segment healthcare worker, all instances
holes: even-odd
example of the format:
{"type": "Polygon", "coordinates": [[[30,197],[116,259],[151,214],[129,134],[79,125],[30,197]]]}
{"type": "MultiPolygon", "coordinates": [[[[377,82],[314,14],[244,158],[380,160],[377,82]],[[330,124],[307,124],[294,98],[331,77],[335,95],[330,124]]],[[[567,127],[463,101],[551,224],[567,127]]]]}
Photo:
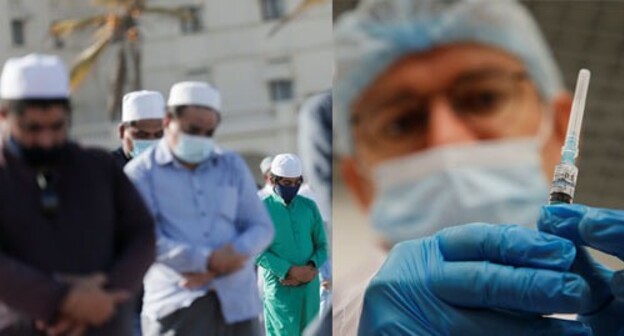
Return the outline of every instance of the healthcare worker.
{"type": "Polygon", "coordinates": [[[143,90],[128,93],[123,97],[122,106],[122,121],[118,127],[119,136],[123,144],[112,153],[118,163],[122,167],[132,159],[148,148],[156,144],[163,135],[163,119],[165,115],[165,104],[162,96],[159,92],[143,90]]]}
{"type": "Polygon", "coordinates": [[[303,181],[301,164],[299,158],[292,154],[278,154],[271,164],[271,181],[274,186],[273,193],[263,201],[269,212],[275,228],[275,237],[269,248],[258,256],[256,262],[263,270],[264,282],[263,299],[265,323],[267,335],[300,335],[306,327],[318,314],[320,304],[318,268],[327,260],[327,243],[322,219],[316,204],[309,199],[296,194],[303,181]]]}
{"type": "MultiPolygon", "coordinates": [[[[547,202],[548,184],[563,141],[572,100],[562,85],[561,75],[534,21],[525,9],[512,0],[437,1],[431,0],[363,0],[355,11],[344,16],[336,27],[337,76],[334,88],[336,141],[342,153],[341,168],[345,182],[361,205],[370,212],[374,228],[385,237],[387,248],[399,243],[369,285],[371,273],[347,284],[357,292],[346,298],[336,286],[334,332],[341,335],[361,334],[421,335],[522,334],[589,334],[588,324],[541,317],[553,313],[577,313],[595,329],[618,323],[614,316],[623,313],[609,288],[610,273],[595,272],[583,250],[565,239],[531,229],[538,221],[543,229],[567,237],[573,234],[577,242],[598,246],[609,237],[616,238],[622,212],[574,206],[539,207],[547,202]],[[573,229],[585,222],[596,222],[610,230],[590,226],[587,236],[573,229]],[[368,284],[363,304],[362,294],[368,284]],[[567,230],[555,230],[563,225],[567,230]]],[[[622,256],[603,247],[603,251],[622,256]]]]}

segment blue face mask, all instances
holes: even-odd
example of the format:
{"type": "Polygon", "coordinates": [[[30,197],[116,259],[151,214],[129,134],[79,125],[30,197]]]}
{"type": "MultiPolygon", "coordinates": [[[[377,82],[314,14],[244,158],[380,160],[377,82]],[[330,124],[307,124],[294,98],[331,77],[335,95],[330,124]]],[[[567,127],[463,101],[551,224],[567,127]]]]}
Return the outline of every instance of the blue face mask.
{"type": "Polygon", "coordinates": [[[214,149],[214,140],[212,137],[196,136],[180,132],[178,136],[178,141],[176,145],[172,150],[173,154],[179,159],[184,162],[193,164],[197,164],[205,160],[210,156],[214,149]]]}
{"type": "Polygon", "coordinates": [[[130,154],[134,159],[136,157],[146,150],[152,146],[158,143],[159,140],[149,140],[133,139],[132,142],[133,148],[130,154]]]}
{"type": "Polygon", "coordinates": [[[517,224],[534,227],[539,214],[540,207],[548,201],[548,184],[542,171],[540,151],[540,143],[535,139],[523,139],[486,142],[461,146],[445,147],[431,150],[425,153],[407,156],[380,165],[375,171],[376,188],[378,195],[373,205],[372,220],[375,229],[392,243],[430,235],[444,228],[474,222],[481,222],[499,224],[517,224]]]}
{"type": "Polygon", "coordinates": [[[283,186],[276,182],[275,189],[276,194],[280,196],[286,203],[290,203],[292,200],[297,194],[300,188],[300,185],[292,186],[283,186]]]}

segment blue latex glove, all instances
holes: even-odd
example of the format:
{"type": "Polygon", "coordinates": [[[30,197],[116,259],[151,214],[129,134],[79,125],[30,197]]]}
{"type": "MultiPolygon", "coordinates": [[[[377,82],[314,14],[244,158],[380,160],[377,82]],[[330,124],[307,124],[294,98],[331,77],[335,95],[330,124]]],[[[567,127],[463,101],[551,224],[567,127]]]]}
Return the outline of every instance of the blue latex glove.
{"type": "MultiPolygon", "coordinates": [[[[540,230],[554,234],[570,240],[577,244],[591,247],[624,260],[624,211],[595,208],[577,204],[571,205],[553,205],[543,207],[538,226],[540,230]]],[[[591,293],[584,305],[579,316],[579,320],[590,324],[593,329],[595,335],[624,335],[624,278],[622,272],[615,273],[594,261],[584,249],[577,249],[577,256],[571,270],[583,276],[590,285],[591,293]]]]}
{"type": "Polygon", "coordinates": [[[568,240],[515,225],[495,225],[475,223],[445,229],[430,237],[401,243],[394,247],[383,266],[370,283],[366,291],[359,329],[359,335],[529,335],[591,335],[591,329],[576,321],[566,321],[542,317],[541,314],[578,312],[589,291],[587,283],[578,275],[567,272],[575,257],[575,248],[568,240]]]}

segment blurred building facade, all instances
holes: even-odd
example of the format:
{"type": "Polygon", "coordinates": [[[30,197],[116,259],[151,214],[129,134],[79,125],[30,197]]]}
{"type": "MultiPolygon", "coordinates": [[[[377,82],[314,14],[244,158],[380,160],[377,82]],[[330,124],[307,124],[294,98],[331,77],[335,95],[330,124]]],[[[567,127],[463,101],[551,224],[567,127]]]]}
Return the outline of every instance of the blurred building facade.
{"type": "MultiPolygon", "coordinates": [[[[223,123],[217,134],[218,141],[228,148],[240,151],[254,158],[261,155],[296,151],[297,109],[306,97],[331,87],[333,57],[332,16],[331,2],[312,8],[270,37],[269,32],[283,16],[293,11],[302,0],[147,0],[148,5],[167,7],[189,6],[193,13],[193,20],[183,23],[173,18],[156,14],[143,15],[139,21],[142,46],[143,88],[160,91],[166,96],[171,85],[180,80],[195,80],[208,81],[221,90],[223,99],[223,123]]],[[[47,35],[50,24],[56,20],[89,16],[107,11],[104,7],[93,6],[93,1],[75,0],[0,0],[0,60],[32,52],[42,52],[58,54],[70,65],[74,57],[89,44],[93,29],[57,41],[47,35]]],[[[84,143],[112,148],[118,144],[115,122],[110,122],[106,112],[106,101],[116,48],[114,44],[98,62],[92,74],[74,94],[73,136],[84,143]]]]}

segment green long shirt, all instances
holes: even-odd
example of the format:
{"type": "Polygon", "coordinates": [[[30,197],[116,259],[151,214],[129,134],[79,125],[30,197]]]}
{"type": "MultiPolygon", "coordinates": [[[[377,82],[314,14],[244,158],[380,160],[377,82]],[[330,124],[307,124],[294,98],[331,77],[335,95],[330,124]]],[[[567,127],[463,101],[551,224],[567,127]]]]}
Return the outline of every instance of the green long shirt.
{"type": "Polygon", "coordinates": [[[303,266],[312,261],[318,269],[327,259],[327,241],[322,218],[314,201],[298,195],[287,205],[280,196],[273,193],[264,199],[264,203],[267,208],[275,228],[275,236],[273,242],[266,251],[259,255],[257,259],[257,264],[266,270],[265,275],[265,281],[273,282],[285,279],[291,266],[303,266]]]}
{"type": "Polygon", "coordinates": [[[263,268],[264,283],[263,300],[266,334],[272,336],[285,336],[300,335],[305,328],[315,317],[318,313],[320,302],[319,281],[318,276],[308,283],[297,286],[284,286],[279,282],[286,277],[291,266],[303,266],[312,261],[318,269],[326,261],[327,257],[327,244],[323,221],[315,203],[311,200],[302,196],[297,196],[287,205],[279,195],[272,194],[264,199],[264,203],[272,219],[275,229],[275,235],[273,243],[256,260],[258,265],[263,268]]]}

